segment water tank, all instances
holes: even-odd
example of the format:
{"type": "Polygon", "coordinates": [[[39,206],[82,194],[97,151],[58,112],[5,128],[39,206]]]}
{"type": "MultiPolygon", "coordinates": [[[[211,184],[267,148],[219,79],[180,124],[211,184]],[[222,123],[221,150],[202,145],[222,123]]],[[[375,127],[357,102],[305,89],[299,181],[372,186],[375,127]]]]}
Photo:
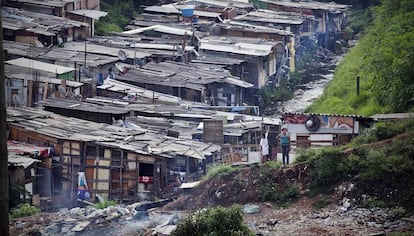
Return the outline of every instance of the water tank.
{"type": "Polygon", "coordinates": [[[185,7],[181,9],[181,13],[183,17],[192,17],[194,14],[194,6],[190,5],[186,5],[185,7]]]}

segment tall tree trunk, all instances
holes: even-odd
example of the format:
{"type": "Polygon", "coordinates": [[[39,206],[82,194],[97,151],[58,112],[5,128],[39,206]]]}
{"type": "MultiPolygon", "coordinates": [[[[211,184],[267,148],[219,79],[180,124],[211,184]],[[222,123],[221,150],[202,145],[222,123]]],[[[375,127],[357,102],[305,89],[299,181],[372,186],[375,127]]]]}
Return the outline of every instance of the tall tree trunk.
{"type": "MultiPolygon", "coordinates": [[[[3,33],[1,17],[1,12],[0,14],[0,235],[7,236],[9,235],[9,222],[8,209],[9,203],[8,164],[7,139],[6,114],[5,87],[4,62],[3,39],[3,33]]],[[[0,3],[1,6],[1,0],[0,3]]]]}

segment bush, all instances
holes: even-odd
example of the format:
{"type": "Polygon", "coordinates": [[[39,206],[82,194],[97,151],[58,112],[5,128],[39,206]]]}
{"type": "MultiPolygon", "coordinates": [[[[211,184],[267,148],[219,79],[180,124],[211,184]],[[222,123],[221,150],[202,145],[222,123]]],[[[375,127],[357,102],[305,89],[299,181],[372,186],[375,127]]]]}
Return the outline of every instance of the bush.
{"type": "Polygon", "coordinates": [[[306,162],[307,162],[313,159],[317,156],[317,151],[319,150],[313,149],[297,149],[296,152],[295,163],[306,162]]]}
{"type": "Polygon", "coordinates": [[[98,209],[104,209],[110,206],[114,206],[118,204],[117,203],[115,200],[106,200],[103,202],[99,202],[94,205],[95,208],[98,209]]]}
{"type": "Polygon", "coordinates": [[[287,183],[283,185],[282,186],[275,183],[271,184],[268,184],[264,186],[260,189],[260,199],[263,201],[270,201],[279,204],[285,204],[290,201],[298,197],[299,193],[299,187],[295,184],[291,184],[287,183]]]}
{"type": "Polygon", "coordinates": [[[383,207],[385,206],[384,202],[376,197],[371,197],[367,199],[366,202],[367,207],[372,208],[383,207]]]}
{"type": "Polygon", "coordinates": [[[35,206],[33,206],[27,203],[25,203],[16,208],[11,210],[10,215],[11,218],[17,218],[29,216],[36,214],[41,212],[41,210],[35,206]]]}
{"type": "Polygon", "coordinates": [[[317,151],[315,158],[311,161],[311,165],[314,167],[314,171],[311,173],[311,177],[312,181],[311,185],[316,188],[325,188],[337,183],[343,179],[346,172],[347,172],[346,167],[343,162],[343,157],[339,149],[335,148],[328,147],[326,148],[322,148],[317,151]]]}
{"type": "Polygon", "coordinates": [[[189,235],[196,236],[203,236],[207,235],[214,236],[220,236],[245,235],[247,236],[254,235],[243,222],[243,218],[241,208],[238,206],[234,206],[230,208],[216,207],[218,208],[209,208],[205,209],[189,214],[183,221],[178,224],[176,230],[170,235],[175,236],[189,235]]]}

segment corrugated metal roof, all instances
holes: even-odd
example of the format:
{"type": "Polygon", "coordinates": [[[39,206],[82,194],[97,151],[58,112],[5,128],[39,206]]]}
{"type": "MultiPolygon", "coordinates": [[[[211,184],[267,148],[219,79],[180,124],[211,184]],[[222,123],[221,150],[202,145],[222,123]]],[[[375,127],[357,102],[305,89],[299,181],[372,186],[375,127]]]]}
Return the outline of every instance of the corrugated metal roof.
{"type": "Polygon", "coordinates": [[[61,140],[68,140],[90,142],[95,142],[96,144],[130,151],[142,154],[151,155],[156,155],[166,157],[172,157],[176,155],[182,155],[200,159],[204,159],[204,156],[220,150],[220,146],[200,142],[189,139],[175,138],[169,137],[164,134],[157,133],[142,129],[136,130],[100,123],[92,122],[74,118],[69,118],[44,111],[40,111],[32,108],[13,108],[11,107],[7,109],[7,119],[11,126],[15,126],[54,138],[61,140]],[[39,116],[40,112],[44,116],[39,116]]]}
{"type": "Polygon", "coordinates": [[[299,25],[303,23],[304,21],[303,16],[296,14],[284,12],[274,11],[262,9],[258,9],[258,10],[250,12],[246,14],[237,16],[232,19],[239,20],[258,22],[274,23],[278,24],[286,24],[299,25]]]}
{"type": "MultiPolygon", "coordinates": [[[[5,73],[6,77],[11,79],[32,80],[36,80],[43,83],[46,82],[47,82],[50,84],[60,85],[62,82],[62,80],[61,79],[45,77],[44,76],[40,76],[34,77],[26,75],[28,74],[21,73],[17,74],[8,70],[7,66],[6,68],[6,72],[5,73]]],[[[84,83],[76,81],[66,80],[66,86],[74,88],[76,88],[80,87],[84,85],[84,83]]]]}
{"type": "Polygon", "coordinates": [[[238,29],[244,31],[252,32],[269,33],[276,34],[284,36],[293,36],[293,33],[289,31],[278,29],[273,28],[264,26],[260,26],[251,24],[246,24],[248,23],[232,20],[230,21],[226,21],[225,23],[219,24],[222,28],[231,29],[238,29]]]}
{"type": "Polygon", "coordinates": [[[65,99],[57,98],[50,98],[46,100],[41,102],[41,103],[44,107],[48,107],[61,108],[71,110],[74,112],[79,111],[94,112],[104,114],[113,114],[124,115],[128,113],[130,111],[126,108],[113,106],[109,106],[99,105],[91,103],[74,100],[65,99]]]}
{"type": "Polygon", "coordinates": [[[69,3],[74,2],[76,1],[74,0],[63,0],[65,1],[57,0],[13,0],[20,3],[28,3],[34,5],[46,6],[55,7],[62,7],[69,3]]]}
{"type": "Polygon", "coordinates": [[[163,4],[165,5],[157,6],[152,6],[146,7],[142,10],[149,12],[154,12],[168,14],[178,14],[181,12],[172,4],[163,4]]]}
{"type": "Polygon", "coordinates": [[[197,16],[211,18],[215,18],[221,16],[221,13],[212,12],[199,10],[194,10],[194,15],[197,16]]]}
{"type": "Polygon", "coordinates": [[[13,154],[8,156],[8,165],[11,166],[21,166],[25,169],[29,167],[33,164],[37,162],[42,162],[39,160],[27,157],[20,156],[14,155],[13,154]]]}
{"type": "Polygon", "coordinates": [[[380,121],[390,120],[403,119],[409,119],[414,118],[414,113],[392,113],[390,114],[376,114],[370,117],[372,118],[372,119],[380,121]]]}
{"type": "Polygon", "coordinates": [[[126,54],[127,58],[132,59],[136,58],[138,59],[142,59],[151,56],[151,54],[139,51],[139,50],[126,49],[122,49],[113,47],[109,47],[95,44],[94,43],[76,42],[71,41],[73,42],[68,42],[64,44],[64,47],[69,50],[72,50],[80,52],[85,52],[85,43],[86,43],[86,52],[89,53],[99,54],[112,56],[114,57],[118,57],[118,54],[120,50],[124,51],[126,54]]]}
{"type": "MultiPolygon", "coordinates": [[[[159,49],[168,50],[177,51],[178,49],[176,45],[163,44],[147,43],[133,43],[129,45],[131,48],[135,48],[152,49],[159,49]]],[[[192,46],[187,46],[186,44],[184,51],[190,51],[194,50],[194,47],[192,46]]],[[[180,46],[181,48],[181,45],[180,46]]]]}
{"type": "Polygon", "coordinates": [[[261,0],[261,1],[266,3],[271,4],[289,7],[306,9],[319,10],[330,10],[328,11],[344,10],[349,7],[350,7],[350,5],[338,4],[334,2],[325,3],[325,2],[312,1],[294,2],[289,1],[269,0],[261,0]]]}
{"type": "Polygon", "coordinates": [[[199,47],[201,50],[214,51],[232,53],[245,55],[258,56],[266,56],[270,54],[272,52],[268,51],[257,50],[255,49],[238,47],[234,45],[222,45],[214,43],[205,42],[201,41],[200,43],[200,47],[199,47]]]}
{"type": "Polygon", "coordinates": [[[135,29],[122,32],[124,34],[130,35],[134,34],[138,34],[142,33],[146,31],[154,31],[162,33],[177,35],[182,35],[182,36],[186,35],[191,36],[193,35],[193,31],[184,29],[178,28],[162,25],[155,25],[151,26],[142,28],[135,29]]]}
{"type": "Polygon", "coordinates": [[[68,12],[74,14],[84,16],[97,20],[102,17],[104,17],[109,13],[102,11],[96,10],[82,9],[78,9],[80,10],[76,10],[70,11],[68,12]]]}
{"type": "Polygon", "coordinates": [[[231,84],[244,88],[249,88],[254,86],[253,84],[246,82],[237,78],[227,77],[225,77],[224,80],[225,81],[230,84],[231,84]]]}
{"type": "Polygon", "coordinates": [[[11,65],[18,66],[26,68],[39,70],[51,73],[60,74],[71,72],[75,70],[74,68],[66,67],[58,65],[42,62],[30,59],[24,58],[19,58],[17,59],[10,60],[5,62],[11,65]]]}
{"type": "Polygon", "coordinates": [[[217,6],[225,8],[231,7],[243,9],[252,9],[254,4],[237,1],[225,0],[220,1],[218,0],[188,0],[184,2],[187,4],[198,5],[195,3],[201,3],[205,5],[217,6]]]}
{"type": "Polygon", "coordinates": [[[97,88],[116,92],[120,92],[131,96],[144,97],[142,98],[153,100],[154,98],[158,102],[174,103],[177,104],[181,103],[181,99],[177,97],[171,95],[159,93],[151,90],[146,89],[126,83],[120,81],[109,79],[105,79],[103,84],[97,87],[97,88]]]}

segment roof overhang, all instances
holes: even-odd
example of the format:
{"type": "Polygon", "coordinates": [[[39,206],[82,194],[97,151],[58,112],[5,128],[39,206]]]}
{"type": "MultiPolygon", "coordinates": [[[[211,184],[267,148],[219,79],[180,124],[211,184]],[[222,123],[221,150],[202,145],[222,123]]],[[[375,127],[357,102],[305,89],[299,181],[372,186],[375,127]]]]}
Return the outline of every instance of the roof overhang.
{"type": "Polygon", "coordinates": [[[97,20],[102,17],[105,17],[108,13],[103,11],[95,10],[81,9],[79,10],[74,10],[69,12],[69,13],[86,17],[91,18],[95,20],[97,20]]]}

